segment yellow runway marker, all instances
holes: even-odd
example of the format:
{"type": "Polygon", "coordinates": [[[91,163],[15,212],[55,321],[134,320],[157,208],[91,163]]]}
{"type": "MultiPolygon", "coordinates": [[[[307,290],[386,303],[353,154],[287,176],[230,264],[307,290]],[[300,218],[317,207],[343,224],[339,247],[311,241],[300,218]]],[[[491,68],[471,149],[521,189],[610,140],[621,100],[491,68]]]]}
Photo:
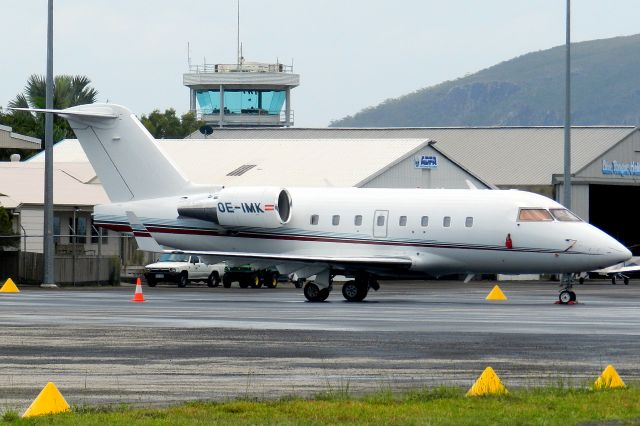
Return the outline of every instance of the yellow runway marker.
{"type": "Polygon", "coordinates": [[[65,412],[70,411],[70,407],[53,382],[49,382],[43,389],[22,416],[23,418],[28,417],[65,412]]]}
{"type": "Polygon", "coordinates": [[[11,278],[8,278],[4,284],[0,289],[0,292],[9,293],[17,293],[21,292],[19,290],[11,278]]]}
{"type": "Polygon", "coordinates": [[[498,395],[503,395],[508,393],[508,391],[502,383],[500,379],[491,367],[487,367],[466,394],[466,396],[475,396],[498,395]]]}
{"type": "Polygon", "coordinates": [[[507,298],[502,291],[498,285],[495,285],[489,294],[487,295],[486,300],[507,300],[507,298]]]}
{"type": "Polygon", "coordinates": [[[622,388],[627,387],[613,366],[610,363],[605,369],[598,379],[594,382],[594,389],[598,390],[614,388],[622,388]]]}

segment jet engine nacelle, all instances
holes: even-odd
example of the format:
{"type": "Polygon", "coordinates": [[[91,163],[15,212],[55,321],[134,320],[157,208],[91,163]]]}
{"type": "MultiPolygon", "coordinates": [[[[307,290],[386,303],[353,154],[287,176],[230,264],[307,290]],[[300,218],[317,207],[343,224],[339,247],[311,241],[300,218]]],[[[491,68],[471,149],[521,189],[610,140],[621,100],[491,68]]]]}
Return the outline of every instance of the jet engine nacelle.
{"type": "Polygon", "coordinates": [[[275,187],[239,187],[235,188],[223,188],[212,197],[190,203],[178,208],[179,215],[209,221],[224,227],[247,227],[276,228],[287,224],[291,217],[291,208],[292,204],[290,195],[286,189],[275,187]]]}

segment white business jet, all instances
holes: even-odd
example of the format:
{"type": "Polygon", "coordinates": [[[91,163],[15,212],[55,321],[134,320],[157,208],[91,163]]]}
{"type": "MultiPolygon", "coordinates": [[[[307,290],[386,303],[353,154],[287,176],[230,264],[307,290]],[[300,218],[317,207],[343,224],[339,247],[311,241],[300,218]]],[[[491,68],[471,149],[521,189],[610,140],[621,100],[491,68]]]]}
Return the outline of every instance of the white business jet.
{"type": "MultiPolygon", "coordinates": [[[[128,108],[111,104],[92,104],[54,111],[70,123],[112,203],[95,207],[94,219],[98,225],[121,232],[134,232],[141,249],[196,254],[213,261],[224,260],[232,264],[250,263],[260,268],[275,267],[282,274],[296,273],[298,277],[317,277],[304,285],[304,294],[310,302],[325,301],[331,292],[333,277],[338,274],[355,278],[342,286],[342,294],[347,301],[363,301],[371,288],[379,289],[378,279],[388,277],[424,278],[456,273],[467,274],[469,279],[475,274],[573,273],[601,268],[627,260],[631,255],[628,249],[610,236],[585,222],[553,200],[536,194],[514,190],[378,189],[340,188],[246,187],[202,186],[189,182],[163,153],[155,140],[128,108]]],[[[559,294],[561,304],[576,301],[571,279],[566,279],[559,294]]]]}

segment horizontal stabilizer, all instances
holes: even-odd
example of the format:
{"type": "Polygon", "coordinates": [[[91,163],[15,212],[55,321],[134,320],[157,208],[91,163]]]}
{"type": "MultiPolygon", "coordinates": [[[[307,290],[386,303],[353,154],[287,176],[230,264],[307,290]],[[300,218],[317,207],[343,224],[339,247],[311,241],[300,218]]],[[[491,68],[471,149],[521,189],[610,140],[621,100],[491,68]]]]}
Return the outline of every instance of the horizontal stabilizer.
{"type": "Polygon", "coordinates": [[[67,116],[72,117],[84,117],[107,118],[114,119],[118,117],[114,112],[109,109],[99,108],[101,107],[97,107],[94,110],[86,109],[80,111],[71,109],[70,108],[61,110],[57,109],[24,108],[7,108],[15,111],[22,111],[40,113],[53,113],[59,115],[63,117],[67,116]]]}

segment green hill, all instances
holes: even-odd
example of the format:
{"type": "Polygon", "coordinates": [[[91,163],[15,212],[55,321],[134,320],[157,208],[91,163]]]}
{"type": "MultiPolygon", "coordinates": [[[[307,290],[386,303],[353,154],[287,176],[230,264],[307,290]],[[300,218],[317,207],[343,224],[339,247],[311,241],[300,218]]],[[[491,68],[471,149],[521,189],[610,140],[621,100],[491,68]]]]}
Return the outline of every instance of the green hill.
{"type": "MultiPolygon", "coordinates": [[[[564,45],[550,49],[526,54],[456,80],[446,82],[393,99],[389,99],[377,106],[364,109],[353,116],[349,116],[331,123],[331,127],[383,127],[531,125],[562,125],[564,118],[564,45]]],[[[572,44],[572,120],[575,125],[620,124],[640,124],[640,34],[630,36],[584,42],[572,44]]]]}

